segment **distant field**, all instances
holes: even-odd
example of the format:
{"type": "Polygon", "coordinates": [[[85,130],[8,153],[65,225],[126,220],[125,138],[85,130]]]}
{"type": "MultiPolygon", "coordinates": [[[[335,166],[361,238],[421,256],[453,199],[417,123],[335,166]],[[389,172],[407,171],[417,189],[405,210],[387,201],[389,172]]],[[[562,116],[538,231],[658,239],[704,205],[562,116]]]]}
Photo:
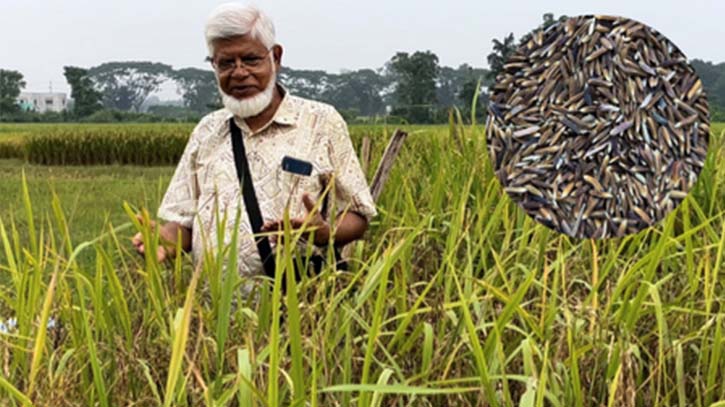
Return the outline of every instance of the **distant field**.
{"type": "MultiPolygon", "coordinates": [[[[174,166],[45,166],[0,159],[0,264],[0,322],[16,317],[17,330],[0,336],[0,400],[12,400],[7,405],[163,405],[301,405],[313,398],[319,405],[512,406],[725,406],[725,167],[724,124],[717,123],[702,178],[682,205],[656,226],[635,235],[603,241],[573,240],[533,222],[501,190],[487,161],[482,127],[413,126],[378,204],[379,212],[363,242],[356,247],[347,273],[329,269],[300,285],[295,295],[277,296],[263,290],[258,301],[231,308],[236,285],[248,278],[222,272],[216,263],[207,264],[195,276],[187,259],[175,266],[132,254],[128,240],[135,228],[100,237],[104,231],[129,221],[120,204],[125,201],[154,211],[173,171],[174,166]],[[52,211],[51,189],[57,192],[63,215],[52,211]],[[25,169],[30,200],[23,199],[21,173],[25,169]],[[51,315],[64,328],[44,330],[51,315]]],[[[0,136],[24,138],[60,130],[146,132],[152,125],[72,126],[0,125],[0,136]]],[[[394,127],[352,126],[356,147],[367,134],[374,141],[371,174],[394,127]]],[[[182,127],[155,131],[190,131],[191,126],[182,127]]]]}
{"type": "MultiPolygon", "coordinates": [[[[20,159],[34,164],[53,165],[107,165],[111,164],[155,166],[162,165],[174,165],[179,159],[195,124],[181,124],[0,124],[0,159],[20,159]]],[[[394,126],[372,125],[374,126],[350,126],[350,132],[353,139],[358,144],[363,136],[369,136],[383,143],[387,139],[386,135],[393,131],[394,126]]],[[[423,129],[444,128],[443,126],[400,126],[410,131],[418,131],[423,129]]]]}

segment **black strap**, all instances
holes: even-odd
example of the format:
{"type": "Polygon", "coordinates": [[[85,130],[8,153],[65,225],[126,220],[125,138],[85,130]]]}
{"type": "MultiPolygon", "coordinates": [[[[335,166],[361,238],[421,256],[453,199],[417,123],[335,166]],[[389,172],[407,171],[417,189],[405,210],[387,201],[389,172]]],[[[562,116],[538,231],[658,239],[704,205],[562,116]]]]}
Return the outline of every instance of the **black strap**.
{"type": "MultiPolygon", "coordinates": [[[[229,121],[231,132],[233,149],[237,173],[242,189],[242,193],[246,209],[253,232],[256,235],[260,233],[263,225],[263,221],[253,184],[242,136],[241,131],[234,121],[233,116],[229,121]]],[[[256,239],[257,248],[267,276],[274,278],[275,274],[275,261],[269,241],[267,237],[261,236],[256,239]]]]}

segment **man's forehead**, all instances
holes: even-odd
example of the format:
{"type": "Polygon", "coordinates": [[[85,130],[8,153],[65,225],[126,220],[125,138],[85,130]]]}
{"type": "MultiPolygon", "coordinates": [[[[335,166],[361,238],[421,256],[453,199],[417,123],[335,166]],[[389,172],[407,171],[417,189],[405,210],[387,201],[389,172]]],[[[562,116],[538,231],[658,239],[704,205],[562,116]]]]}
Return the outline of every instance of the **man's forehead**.
{"type": "Polygon", "coordinates": [[[262,42],[248,34],[248,35],[217,39],[213,41],[216,53],[236,52],[243,51],[266,51],[266,48],[262,42]]]}

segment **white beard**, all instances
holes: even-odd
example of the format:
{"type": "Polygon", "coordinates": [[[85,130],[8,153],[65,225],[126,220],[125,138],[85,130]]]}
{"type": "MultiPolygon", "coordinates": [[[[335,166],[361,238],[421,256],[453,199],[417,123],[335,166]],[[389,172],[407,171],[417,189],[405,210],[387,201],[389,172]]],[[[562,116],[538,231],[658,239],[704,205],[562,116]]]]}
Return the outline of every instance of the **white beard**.
{"type": "Polygon", "coordinates": [[[240,118],[246,118],[258,115],[268,107],[272,101],[274,89],[276,84],[276,72],[273,72],[266,88],[261,92],[254,96],[242,99],[238,99],[224,92],[217,79],[217,84],[221,95],[223,104],[227,110],[231,112],[236,116],[240,118]]]}

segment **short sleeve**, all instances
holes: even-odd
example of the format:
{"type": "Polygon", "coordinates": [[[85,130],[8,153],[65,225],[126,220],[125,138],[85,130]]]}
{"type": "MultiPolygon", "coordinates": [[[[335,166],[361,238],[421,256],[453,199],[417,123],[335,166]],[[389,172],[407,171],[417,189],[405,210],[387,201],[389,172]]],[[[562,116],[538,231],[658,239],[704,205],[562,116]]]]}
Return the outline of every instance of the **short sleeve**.
{"type": "Polygon", "coordinates": [[[347,125],[341,115],[336,110],[332,109],[328,118],[327,129],[329,136],[328,150],[333,168],[335,183],[335,207],[337,213],[348,211],[356,212],[366,218],[368,222],[378,214],[366,180],[350,137],[347,125]]]}
{"type": "Polygon", "coordinates": [[[202,120],[195,128],[188,141],[157,212],[157,217],[164,220],[178,223],[187,228],[192,229],[193,221],[197,208],[197,203],[199,196],[199,186],[197,178],[196,162],[199,145],[200,134],[206,121],[202,120]]]}

